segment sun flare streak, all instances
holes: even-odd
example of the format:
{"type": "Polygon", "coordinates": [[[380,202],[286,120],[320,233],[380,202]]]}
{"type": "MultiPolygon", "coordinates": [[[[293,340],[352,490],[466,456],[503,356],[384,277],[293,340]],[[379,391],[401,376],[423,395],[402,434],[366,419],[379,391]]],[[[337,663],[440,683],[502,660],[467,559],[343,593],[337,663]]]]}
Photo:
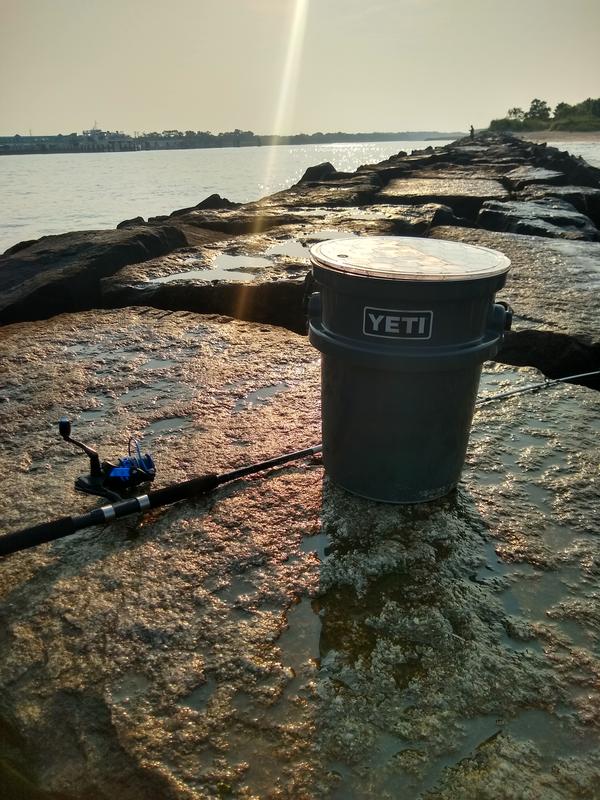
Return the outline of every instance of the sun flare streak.
{"type": "MultiPolygon", "coordinates": [[[[283,67],[272,133],[278,135],[290,132],[289,126],[296,99],[298,81],[302,63],[302,55],[310,0],[295,0],[289,31],[285,60],[283,67]]],[[[271,146],[268,151],[263,186],[265,196],[273,192],[273,184],[277,161],[283,148],[279,146],[271,146]]],[[[252,318],[253,293],[250,287],[239,287],[236,303],[236,316],[242,319],[252,318]]],[[[262,232],[265,226],[261,215],[257,213],[252,231],[255,233],[262,232]]]]}
{"type": "MultiPolygon", "coordinates": [[[[302,58],[309,4],[311,0],[295,0],[288,40],[287,51],[283,68],[273,128],[273,134],[280,135],[291,132],[288,128],[295,103],[299,76],[302,63],[302,58]]],[[[278,147],[272,147],[267,161],[264,185],[268,194],[272,189],[272,182],[278,155],[278,147]]]]}

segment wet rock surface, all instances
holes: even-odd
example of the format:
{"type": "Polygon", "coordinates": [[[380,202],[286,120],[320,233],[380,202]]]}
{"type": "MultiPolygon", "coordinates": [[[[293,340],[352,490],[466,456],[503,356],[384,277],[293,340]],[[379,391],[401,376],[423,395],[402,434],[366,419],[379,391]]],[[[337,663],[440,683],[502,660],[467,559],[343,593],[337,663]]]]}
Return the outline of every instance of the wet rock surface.
{"type": "Polygon", "coordinates": [[[517,330],[533,327],[585,336],[600,337],[600,320],[590,301],[600,285],[600,243],[573,242],[455,227],[439,227],[432,231],[432,237],[464,242],[500,250],[511,259],[510,284],[502,292],[510,292],[511,303],[514,309],[513,328],[517,330]]]}
{"type": "Polygon", "coordinates": [[[484,202],[493,198],[508,199],[508,193],[498,181],[493,180],[449,177],[444,179],[430,178],[399,178],[391,180],[387,186],[380,191],[380,198],[386,202],[411,203],[442,203],[451,207],[456,216],[470,218],[474,218],[484,202]]]}
{"type": "Polygon", "coordinates": [[[259,206],[264,209],[275,206],[284,208],[312,207],[361,206],[376,202],[376,195],[382,184],[378,175],[369,173],[359,173],[348,175],[337,173],[327,178],[317,181],[302,181],[289,189],[274,194],[260,201],[259,206]]]}
{"type": "Polygon", "coordinates": [[[477,221],[479,226],[491,230],[502,231],[554,238],[588,241],[600,241],[600,232],[586,215],[577,211],[571,203],[555,198],[545,197],[537,200],[501,202],[489,201],[484,202],[478,215],[477,221]]]}
{"type": "Polygon", "coordinates": [[[541,167],[527,166],[522,166],[510,171],[505,175],[505,180],[513,190],[518,190],[530,185],[537,184],[551,185],[556,184],[560,185],[566,183],[566,176],[561,172],[554,170],[541,167]]]}
{"type": "MultiPolygon", "coordinates": [[[[51,666],[44,682],[25,656],[20,624],[3,628],[4,643],[21,666],[11,676],[7,662],[0,680],[13,700],[0,713],[33,744],[39,735],[50,747],[21,768],[30,776],[37,767],[39,785],[77,797],[215,797],[248,770],[255,738],[272,742],[271,764],[285,744],[295,749],[296,734],[291,729],[280,744],[278,725],[260,735],[249,711],[233,724],[229,745],[223,738],[234,704],[248,699],[269,708],[291,680],[291,670],[283,658],[278,668],[268,652],[279,653],[275,641],[285,626],[285,609],[316,582],[304,573],[310,554],[291,559],[289,535],[295,540],[294,554],[306,528],[307,500],[320,485],[320,471],[306,482],[296,479],[315,468],[302,464],[277,476],[285,482],[274,489],[267,479],[261,490],[268,502],[242,494],[232,499],[237,519],[207,513],[213,500],[194,502],[188,520],[165,519],[165,542],[140,551],[137,531],[158,521],[150,518],[119,527],[115,549],[107,562],[107,530],[92,531],[78,556],[66,540],[43,551],[30,552],[31,568],[15,563],[1,578],[4,612],[20,597],[39,617],[25,638],[48,650],[51,666]],[[77,588],[55,559],[62,543],[75,558],[81,578],[90,569],[97,577],[77,588]],[[298,498],[295,512],[285,502],[272,517],[267,509],[287,491],[298,498]],[[175,541],[190,524],[197,533],[185,555],[175,541]],[[165,580],[165,567],[177,563],[175,584],[165,580]],[[135,570],[122,548],[138,553],[135,570]],[[246,631],[241,640],[228,637],[227,630],[246,631]],[[237,755],[228,762],[223,753],[233,747],[237,755]],[[205,637],[210,649],[203,654],[199,641],[205,637]],[[153,763],[165,746],[162,766],[153,763]],[[148,590],[145,602],[139,593],[142,585],[148,590]],[[53,623],[57,601],[62,609],[53,623]],[[118,641],[107,630],[119,630],[118,641]],[[35,594],[26,599],[28,584],[35,594]],[[166,689],[171,712],[164,704],[166,689]],[[273,570],[283,579],[272,581],[273,570]]],[[[70,481],[84,466],[81,457],[57,440],[54,420],[59,406],[76,420],[77,433],[90,441],[104,440],[103,453],[123,451],[128,433],[144,434],[144,446],[153,450],[163,482],[253,461],[316,439],[318,424],[318,356],[302,338],[275,328],[250,328],[236,321],[147,311],[119,311],[54,318],[49,323],[4,327],[2,337],[8,376],[3,427],[11,444],[3,454],[18,472],[13,490],[24,502],[2,503],[3,526],[25,525],[41,485],[46,497],[37,514],[63,515],[66,503],[74,513],[94,505],[93,499],[73,495],[70,481]],[[28,390],[38,433],[24,432],[24,382],[29,369],[36,392],[28,390]],[[42,329],[46,343],[16,355],[25,335],[38,341],[42,329]],[[295,405],[298,418],[291,428],[288,413],[295,405]],[[293,400],[301,385],[302,404],[293,400]]]]}
{"type": "Polygon", "coordinates": [[[597,227],[600,223],[600,189],[583,186],[560,186],[536,185],[526,187],[522,192],[517,194],[521,199],[537,201],[548,198],[555,198],[570,203],[576,210],[590,218],[597,227]]]}
{"type": "Polygon", "coordinates": [[[598,344],[600,340],[600,323],[594,301],[600,285],[600,243],[569,241],[454,227],[441,227],[433,229],[431,236],[483,246],[501,251],[511,259],[511,268],[507,286],[502,294],[508,298],[514,311],[513,328],[517,335],[509,335],[498,356],[499,360],[507,359],[511,363],[535,366],[553,377],[598,369],[598,344]]]}
{"type": "Polygon", "coordinates": [[[123,270],[117,276],[102,283],[103,305],[114,307],[145,304],[167,309],[200,310],[207,312],[233,315],[240,319],[271,322],[303,333],[306,325],[303,310],[304,282],[309,266],[307,246],[290,235],[280,240],[265,234],[256,234],[219,242],[203,247],[181,249],[168,256],[123,270]]]}
{"type": "MultiPolygon", "coordinates": [[[[597,786],[600,721],[598,714],[600,543],[597,517],[599,394],[581,387],[564,385],[482,406],[476,413],[465,472],[458,492],[436,503],[410,507],[387,506],[352,497],[328,482],[318,461],[306,461],[222,488],[212,496],[112,523],[6,558],[0,564],[2,781],[8,771],[65,798],[391,798],[522,798],[525,783],[535,797],[593,797],[597,786]]],[[[2,531],[91,508],[95,501],[70,489],[86,460],[58,437],[55,419],[69,413],[80,438],[98,445],[103,457],[123,452],[127,434],[141,435],[158,463],[157,486],[207,471],[220,471],[317,442],[319,435],[319,359],[305,338],[281,329],[216,317],[139,308],[72,314],[0,329],[0,353],[4,371],[0,484],[2,531]]],[[[481,397],[532,383],[541,377],[532,370],[485,365],[481,397]]]]}
{"type": "Polygon", "coordinates": [[[125,265],[144,261],[169,252],[188,243],[181,230],[170,226],[161,226],[151,229],[138,227],[128,230],[76,232],[44,237],[24,247],[15,246],[0,257],[0,322],[5,324],[13,321],[45,318],[64,311],[90,308],[97,302],[100,279],[116,272],[125,265]]]}

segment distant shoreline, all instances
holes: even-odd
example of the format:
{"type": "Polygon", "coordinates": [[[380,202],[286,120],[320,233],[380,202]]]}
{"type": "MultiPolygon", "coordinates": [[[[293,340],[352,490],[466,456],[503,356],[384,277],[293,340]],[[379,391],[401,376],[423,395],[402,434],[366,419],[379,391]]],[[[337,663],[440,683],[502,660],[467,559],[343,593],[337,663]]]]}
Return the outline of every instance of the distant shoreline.
{"type": "Polygon", "coordinates": [[[335,144],[427,141],[452,141],[467,135],[460,132],[419,131],[390,133],[376,132],[350,134],[341,132],[333,133],[300,134],[287,136],[261,136],[248,132],[235,132],[231,133],[165,136],[160,134],[133,137],[123,134],[114,134],[101,132],[97,135],[84,136],[12,137],[0,137],[0,155],[66,154],[77,153],[127,152],[205,149],[226,149],[246,147],[293,146],[311,144],[331,145],[335,144]]]}

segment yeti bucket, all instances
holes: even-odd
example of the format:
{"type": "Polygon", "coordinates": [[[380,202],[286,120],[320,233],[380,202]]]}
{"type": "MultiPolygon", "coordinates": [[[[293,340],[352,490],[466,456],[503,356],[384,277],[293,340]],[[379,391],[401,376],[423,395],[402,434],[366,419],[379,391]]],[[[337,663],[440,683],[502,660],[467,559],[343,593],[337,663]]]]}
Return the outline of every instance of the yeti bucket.
{"type": "Polygon", "coordinates": [[[364,236],[324,241],[309,248],[316,291],[309,300],[309,339],[321,353],[323,458],[326,471],[333,481],[353,493],[371,499],[394,503],[415,503],[433,500],[451,491],[458,483],[464,462],[483,360],[493,357],[511,320],[507,305],[495,302],[495,293],[504,285],[510,262],[503,254],[486,248],[441,240],[388,236],[364,236]]]}

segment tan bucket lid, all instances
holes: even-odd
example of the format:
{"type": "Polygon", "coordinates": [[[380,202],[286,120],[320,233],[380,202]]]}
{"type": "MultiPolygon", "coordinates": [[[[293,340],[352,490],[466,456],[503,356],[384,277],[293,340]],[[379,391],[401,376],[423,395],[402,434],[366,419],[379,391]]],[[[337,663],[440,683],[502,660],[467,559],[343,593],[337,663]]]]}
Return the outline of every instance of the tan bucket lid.
{"type": "Polygon", "coordinates": [[[347,274],[373,278],[419,281],[457,281],[483,279],[506,273],[510,267],[510,261],[504,254],[488,248],[443,240],[410,237],[390,236],[356,236],[323,241],[310,247],[311,260],[318,266],[347,274]]]}

